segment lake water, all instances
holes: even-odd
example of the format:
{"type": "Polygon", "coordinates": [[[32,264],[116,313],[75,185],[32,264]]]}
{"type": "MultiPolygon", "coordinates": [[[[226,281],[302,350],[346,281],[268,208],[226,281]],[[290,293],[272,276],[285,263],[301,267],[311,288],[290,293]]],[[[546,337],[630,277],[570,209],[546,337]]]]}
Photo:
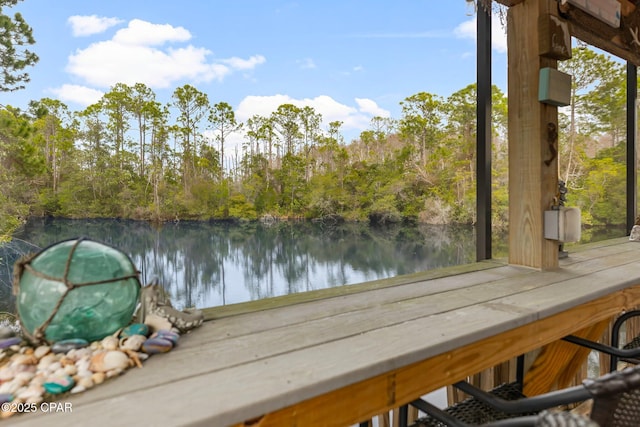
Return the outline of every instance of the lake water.
{"type": "MultiPolygon", "coordinates": [[[[15,236],[15,240],[0,250],[0,311],[13,311],[15,301],[11,293],[11,269],[18,256],[66,239],[82,236],[109,244],[128,254],[141,273],[142,282],[147,283],[156,276],[170,293],[173,305],[180,309],[187,307],[205,308],[324,288],[346,285],[475,261],[475,239],[473,226],[397,225],[375,227],[360,223],[347,223],[332,225],[310,222],[237,223],[223,222],[192,222],[184,221],[155,226],[146,222],[113,220],[32,219],[15,236]]],[[[506,257],[506,235],[496,235],[494,239],[494,258],[506,257]]],[[[605,230],[604,234],[588,235],[590,240],[611,236],[613,230],[605,230]]]]}
{"type": "Polygon", "coordinates": [[[20,231],[2,258],[4,278],[0,284],[0,297],[5,305],[0,311],[5,311],[14,303],[10,291],[10,279],[7,275],[18,254],[44,247],[61,240],[82,236],[112,245],[130,256],[135,266],[140,270],[143,283],[147,283],[154,277],[158,277],[170,294],[175,306],[204,308],[318,289],[345,285],[475,261],[474,228],[461,226],[398,225],[375,227],[359,223],[331,225],[309,222],[240,223],[220,222],[215,223],[182,221],[155,226],[141,221],[96,220],[33,219],[20,231]]]}

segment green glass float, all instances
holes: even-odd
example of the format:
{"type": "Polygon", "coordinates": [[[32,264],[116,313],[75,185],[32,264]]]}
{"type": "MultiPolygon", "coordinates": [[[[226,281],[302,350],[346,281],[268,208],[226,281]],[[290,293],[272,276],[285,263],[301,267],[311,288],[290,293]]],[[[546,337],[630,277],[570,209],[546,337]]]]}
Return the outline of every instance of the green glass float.
{"type": "Polygon", "coordinates": [[[138,301],[140,290],[139,274],[129,257],[115,248],[89,239],[79,238],[60,242],[44,249],[31,258],[17,262],[15,267],[14,290],[17,296],[17,307],[24,334],[30,340],[37,343],[45,340],[50,343],[68,339],[83,339],[90,342],[102,339],[130,323],[138,301]]]}

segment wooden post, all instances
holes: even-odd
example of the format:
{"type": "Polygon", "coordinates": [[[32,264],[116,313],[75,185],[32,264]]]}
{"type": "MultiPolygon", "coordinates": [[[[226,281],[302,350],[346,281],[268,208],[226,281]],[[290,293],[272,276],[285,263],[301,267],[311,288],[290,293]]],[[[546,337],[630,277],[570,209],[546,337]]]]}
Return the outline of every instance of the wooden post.
{"type": "Polygon", "coordinates": [[[543,14],[557,14],[555,0],[528,0],[510,7],[508,14],[508,82],[509,192],[509,263],[541,269],[552,269],[558,266],[559,247],[557,242],[544,239],[543,219],[545,210],[549,209],[558,190],[558,164],[550,146],[550,135],[549,128],[558,129],[557,107],[538,102],[539,70],[544,67],[556,68],[557,60],[539,56],[539,17],[543,14]]]}

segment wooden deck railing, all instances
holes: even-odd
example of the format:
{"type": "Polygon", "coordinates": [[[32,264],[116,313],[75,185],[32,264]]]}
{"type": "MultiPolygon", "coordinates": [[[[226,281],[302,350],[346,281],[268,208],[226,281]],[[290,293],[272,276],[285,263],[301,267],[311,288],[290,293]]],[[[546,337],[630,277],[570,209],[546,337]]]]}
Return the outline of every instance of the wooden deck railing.
{"type": "Polygon", "coordinates": [[[380,423],[392,422],[393,410],[416,398],[470,376],[487,388],[494,382],[513,377],[513,369],[507,362],[514,357],[542,348],[524,381],[531,395],[572,380],[586,358],[574,345],[559,340],[570,333],[598,339],[613,316],[640,305],[640,244],[621,238],[578,249],[554,271],[540,271],[488,262],[234,306],[207,310],[213,320],[181,339],[179,346],[168,354],[152,357],[143,369],[136,369],[87,392],[60,398],[72,404],[74,413],[26,415],[12,419],[12,425],[39,426],[156,424],[160,425],[273,426],[300,425],[346,426],[361,423],[383,414],[380,423]]]}

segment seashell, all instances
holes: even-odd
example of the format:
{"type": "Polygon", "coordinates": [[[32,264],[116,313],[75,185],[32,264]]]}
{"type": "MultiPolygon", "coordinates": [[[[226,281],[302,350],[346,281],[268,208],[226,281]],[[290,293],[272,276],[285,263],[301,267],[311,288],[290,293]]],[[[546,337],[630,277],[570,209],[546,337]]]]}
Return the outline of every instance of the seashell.
{"type": "Polygon", "coordinates": [[[94,372],[107,372],[116,369],[125,369],[130,366],[131,362],[126,354],[116,350],[102,352],[92,356],[89,369],[94,372]]]}
{"type": "Polygon", "coordinates": [[[54,354],[53,353],[49,353],[41,358],[38,364],[38,369],[42,370],[47,368],[50,365],[58,360],[58,357],[54,354]]]}
{"type": "Polygon", "coordinates": [[[86,347],[84,348],[74,349],[69,351],[66,355],[67,358],[76,362],[82,359],[87,359],[92,356],[92,351],[90,347],[86,347]]]}
{"type": "Polygon", "coordinates": [[[20,384],[17,383],[12,381],[8,381],[3,383],[0,385],[0,393],[2,394],[6,393],[10,394],[14,394],[21,388],[20,384]]]}
{"type": "Polygon", "coordinates": [[[35,375],[34,373],[30,372],[21,372],[19,373],[18,373],[14,376],[13,381],[18,383],[22,386],[29,384],[32,379],[35,375]]]}
{"type": "Polygon", "coordinates": [[[51,350],[55,353],[66,353],[71,350],[85,347],[89,345],[88,341],[78,338],[73,339],[69,339],[63,340],[57,342],[52,345],[51,350]]]}
{"type": "Polygon", "coordinates": [[[105,378],[105,374],[101,372],[97,372],[92,375],[91,374],[91,379],[95,385],[100,384],[104,382],[105,378]]]}
{"type": "Polygon", "coordinates": [[[106,378],[111,378],[115,377],[119,375],[123,372],[123,369],[119,368],[117,368],[106,372],[105,375],[106,378]]]}
{"type": "Polygon", "coordinates": [[[40,386],[30,386],[21,390],[16,393],[16,397],[21,400],[27,401],[32,398],[42,397],[44,393],[44,388],[40,386]]]}
{"type": "Polygon", "coordinates": [[[37,371],[37,366],[35,365],[18,365],[14,367],[16,373],[25,372],[36,373],[37,371]]]}
{"type": "Polygon", "coordinates": [[[105,337],[100,343],[101,343],[101,347],[106,350],[115,350],[118,348],[119,342],[118,338],[110,335],[110,336],[105,337]]]}
{"type": "Polygon", "coordinates": [[[59,394],[65,392],[69,390],[73,387],[75,383],[73,379],[69,376],[64,376],[62,377],[53,377],[43,384],[43,387],[46,392],[52,394],[59,394]]]}
{"type": "Polygon", "coordinates": [[[19,351],[20,354],[32,355],[34,353],[34,349],[31,347],[21,347],[19,351]]]}
{"type": "Polygon", "coordinates": [[[77,385],[71,389],[70,392],[72,394],[74,394],[86,391],[86,389],[84,386],[80,385],[77,385]]]}
{"type": "Polygon", "coordinates": [[[22,341],[22,337],[11,337],[9,338],[5,338],[0,340],[0,349],[10,348],[14,351],[19,351],[20,348],[19,345],[22,341]]]}
{"type": "Polygon", "coordinates": [[[142,335],[146,337],[149,335],[149,326],[143,323],[134,323],[124,328],[120,334],[120,338],[124,338],[129,337],[135,335],[142,335]]]}
{"type": "Polygon", "coordinates": [[[166,339],[172,342],[173,345],[176,346],[180,337],[181,336],[177,333],[170,330],[158,330],[150,337],[153,338],[158,337],[166,339]]]}
{"type": "Polygon", "coordinates": [[[155,338],[150,338],[145,341],[142,346],[142,351],[148,354],[152,354],[165,353],[169,351],[173,348],[173,343],[169,340],[164,338],[158,337],[153,337],[155,338]]]}
{"type": "Polygon", "coordinates": [[[35,350],[33,354],[37,359],[41,359],[46,355],[50,353],[51,349],[49,346],[40,346],[35,349],[35,350]]]}
{"type": "Polygon", "coordinates": [[[173,326],[170,321],[163,317],[159,316],[155,314],[147,314],[144,323],[149,326],[151,331],[155,331],[165,329],[169,330],[173,326]]]}
{"type": "Polygon", "coordinates": [[[46,378],[43,376],[39,374],[35,374],[37,375],[33,378],[32,379],[30,383],[30,386],[40,386],[40,387],[46,382],[46,378]]]}
{"type": "Polygon", "coordinates": [[[65,355],[67,354],[62,354],[60,358],[58,359],[62,367],[75,364],[75,361],[70,358],[65,355]]]}
{"type": "Polygon", "coordinates": [[[88,359],[83,359],[76,362],[75,366],[76,366],[79,372],[82,371],[90,371],[90,358],[86,358],[88,359]]]}
{"type": "Polygon", "coordinates": [[[52,372],[51,376],[56,377],[63,377],[68,375],[64,368],[62,367],[60,367],[60,368],[52,372]]]}
{"type": "Polygon", "coordinates": [[[67,365],[62,368],[65,373],[72,376],[77,374],[78,370],[76,366],[73,364],[71,365],[67,365]]]}
{"type": "Polygon", "coordinates": [[[13,356],[11,360],[11,364],[14,366],[21,365],[37,365],[39,362],[37,358],[33,355],[21,354],[18,353],[13,356]]]}
{"type": "Polygon", "coordinates": [[[5,383],[3,382],[9,381],[13,379],[15,375],[15,370],[9,367],[3,367],[0,371],[0,382],[5,383]]]}
{"type": "Polygon", "coordinates": [[[126,350],[130,350],[135,351],[139,350],[145,341],[147,340],[146,336],[137,334],[121,338],[119,345],[121,349],[126,350]]]}
{"type": "Polygon", "coordinates": [[[84,387],[85,389],[89,389],[93,387],[94,385],[94,383],[91,377],[82,377],[84,378],[80,378],[77,382],[77,385],[84,387]]]}
{"type": "Polygon", "coordinates": [[[46,369],[47,372],[51,373],[56,371],[62,368],[62,366],[60,362],[58,361],[54,361],[56,362],[51,363],[46,369]]]}

